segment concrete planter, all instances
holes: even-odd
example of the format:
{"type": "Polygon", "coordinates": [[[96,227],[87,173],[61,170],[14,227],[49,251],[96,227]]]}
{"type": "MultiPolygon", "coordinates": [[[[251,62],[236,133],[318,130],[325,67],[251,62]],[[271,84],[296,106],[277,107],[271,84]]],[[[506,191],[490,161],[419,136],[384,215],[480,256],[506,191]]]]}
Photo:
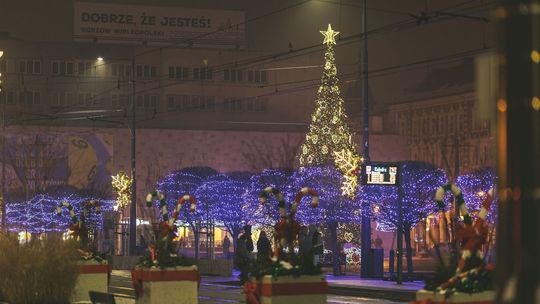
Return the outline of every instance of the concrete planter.
{"type": "Polygon", "coordinates": [[[163,303],[185,304],[198,303],[198,291],[199,273],[196,265],[191,266],[180,267],[174,267],[162,269],[158,268],[137,268],[132,271],[132,279],[136,294],[136,303],[154,304],[163,303]]]}
{"type": "Polygon", "coordinates": [[[465,304],[495,304],[495,291],[486,291],[472,294],[456,292],[446,299],[444,293],[424,290],[421,290],[416,293],[416,301],[422,301],[431,300],[433,304],[452,304],[456,303],[465,304]]]}
{"type": "Polygon", "coordinates": [[[265,276],[258,282],[260,295],[260,304],[285,304],[289,303],[300,304],[315,304],[326,303],[327,297],[328,285],[323,275],[305,275],[300,277],[285,276],[275,277],[269,276],[265,276]]]}
{"type": "Polygon", "coordinates": [[[89,295],[88,291],[96,291],[104,293],[108,293],[108,287],[109,277],[111,269],[109,265],[105,262],[102,264],[94,260],[87,261],[82,261],[78,263],[79,275],[71,299],[72,302],[85,301],[90,301],[89,295]]]}

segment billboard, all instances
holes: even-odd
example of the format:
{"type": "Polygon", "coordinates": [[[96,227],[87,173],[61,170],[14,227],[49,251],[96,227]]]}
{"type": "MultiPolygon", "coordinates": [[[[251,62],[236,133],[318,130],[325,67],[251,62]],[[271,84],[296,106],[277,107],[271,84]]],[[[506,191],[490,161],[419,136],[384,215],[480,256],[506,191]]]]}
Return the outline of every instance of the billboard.
{"type": "Polygon", "coordinates": [[[398,168],[399,168],[397,164],[381,163],[371,163],[364,166],[363,178],[364,184],[369,185],[382,185],[397,186],[399,181],[398,178],[398,168]]]}
{"type": "Polygon", "coordinates": [[[208,46],[238,47],[245,45],[244,12],[238,11],[193,9],[189,8],[110,4],[100,3],[74,2],[74,25],[73,34],[75,39],[80,38],[114,41],[137,41],[171,43],[182,42],[208,46]]]}

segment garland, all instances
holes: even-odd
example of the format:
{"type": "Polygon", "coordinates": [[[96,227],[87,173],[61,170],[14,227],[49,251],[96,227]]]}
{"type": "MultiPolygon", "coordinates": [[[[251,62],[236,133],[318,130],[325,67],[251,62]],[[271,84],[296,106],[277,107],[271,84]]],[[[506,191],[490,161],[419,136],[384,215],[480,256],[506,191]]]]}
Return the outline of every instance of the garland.
{"type": "Polygon", "coordinates": [[[459,209],[464,218],[463,221],[466,224],[472,224],[472,219],[469,213],[463,197],[462,191],[453,183],[447,183],[437,189],[435,196],[435,200],[437,204],[440,211],[445,211],[444,194],[445,192],[450,190],[454,196],[459,209]]]}

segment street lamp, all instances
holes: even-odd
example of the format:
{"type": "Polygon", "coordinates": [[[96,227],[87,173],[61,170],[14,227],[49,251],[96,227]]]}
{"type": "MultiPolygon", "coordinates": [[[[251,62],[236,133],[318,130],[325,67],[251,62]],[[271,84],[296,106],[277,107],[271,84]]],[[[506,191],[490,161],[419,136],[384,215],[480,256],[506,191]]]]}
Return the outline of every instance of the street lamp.
{"type": "MultiPolygon", "coordinates": [[[[137,224],[136,211],[137,210],[136,187],[136,121],[135,117],[136,111],[135,72],[135,60],[131,58],[131,117],[130,121],[131,145],[131,175],[132,181],[131,185],[132,189],[131,194],[130,214],[129,229],[129,242],[128,255],[135,255],[136,241],[136,228],[137,224]]],[[[104,61],[103,57],[99,56],[96,60],[100,62],[104,61]]]]}

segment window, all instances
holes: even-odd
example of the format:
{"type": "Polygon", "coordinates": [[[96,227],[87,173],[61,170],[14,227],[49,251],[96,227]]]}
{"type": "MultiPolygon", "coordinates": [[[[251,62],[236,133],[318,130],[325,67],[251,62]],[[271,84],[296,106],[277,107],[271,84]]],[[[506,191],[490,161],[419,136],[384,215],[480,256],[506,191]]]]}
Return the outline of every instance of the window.
{"type": "Polygon", "coordinates": [[[131,77],[131,64],[119,63],[114,63],[112,64],[111,65],[111,76],[118,77],[131,77]]]}
{"type": "Polygon", "coordinates": [[[41,74],[41,61],[37,60],[21,60],[19,63],[19,72],[25,74],[41,74]]]}
{"type": "Polygon", "coordinates": [[[143,65],[141,64],[136,66],[136,77],[141,78],[155,78],[158,76],[157,73],[158,68],[154,65],[143,65]]]}
{"type": "Polygon", "coordinates": [[[51,64],[51,70],[53,75],[73,75],[74,73],[74,63],[72,62],[58,61],[53,61],[51,64]]]}
{"type": "Polygon", "coordinates": [[[243,101],[237,98],[225,98],[224,103],[224,107],[225,111],[230,112],[238,112],[242,111],[243,101]]]}
{"type": "Polygon", "coordinates": [[[111,97],[111,105],[114,107],[119,107],[130,106],[131,104],[130,100],[131,96],[130,95],[120,94],[112,94],[111,97]]]}
{"type": "Polygon", "coordinates": [[[136,103],[137,107],[148,109],[154,109],[157,107],[158,103],[158,96],[156,95],[138,95],[136,98],[136,103]]]}
{"type": "Polygon", "coordinates": [[[252,70],[248,71],[248,81],[251,82],[259,83],[263,83],[267,81],[267,78],[266,71],[255,70],[252,70]]]}
{"type": "Polygon", "coordinates": [[[193,79],[198,80],[212,80],[213,76],[213,72],[211,68],[205,67],[201,67],[203,68],[194,68],[193,71],[193,79]]]}
{"type": "Polygon", "coordinates": [[[93,68],[94,66],[92,62],[78,62],[77,65],[77,74],[80,75],[85,75],[89,76],[93,74],[93,68]]]}
{"type": "Polygon", "coordinates": [[[41,96],[40,92],[33,92],[33,104],[35,105],[37,105],[41,104],[41,96]]]}
{"type": "Polygon", "coordinates": [[[189,79],[189,68],[180,66],[169,66],[169,68],[168,75],[169,79],[189,79]]]}
{"type": "Polygon", "coordinates": [[[167,111],[181,111],[188,112],[199,111],[203,111],[207,112],[215,110],[215,98],[212,96],[202,96],[196,95],[192,96],[184,95],[167,95],[167,111]]]}
{"type": "Polygon", "coordinates": [[[267,100],[262,98],[253,98],[248,100],[247,99],[246,105],[248,113],[249,112],[265,112],[267,108],[267,100]]]}
{"type": "Polygon", "coordinates": [[[14,92],[13,91],[9,91],[3,90],[1,91],[0,92],[0,104],[4,104],[11,105],[15,104],[14,92]]]}
{"type": "MultiPolygon", "coordinates": [[[[37,105],[41,104],[41,95],[39,91],[25,91],[19,93],[19,102],[21,105],[25,105],[29,106],[33,105],[37,105]]],[[[9,97],[8,99],[8,103],[11,103],[9,102],[9,97]]]]}
{"type": "Polygon", "coordinates": [[[243,77],[243,71],[234,69],[225,69],[224,72],[224,80],[227,81],[231,81],[235,82],[238,81],[242,81],[243,77]]]}
{"type": "Polygon", "coordinates": [[[64,92],[55,92],[51,94],[51,105],[56,106],[66,105],[66,101],[64,92]]]}
{"type": "Polygon", "coordinates": [[[5,60],[0,60],[0,73],[7,73],[7,61],[5,60]]]}

